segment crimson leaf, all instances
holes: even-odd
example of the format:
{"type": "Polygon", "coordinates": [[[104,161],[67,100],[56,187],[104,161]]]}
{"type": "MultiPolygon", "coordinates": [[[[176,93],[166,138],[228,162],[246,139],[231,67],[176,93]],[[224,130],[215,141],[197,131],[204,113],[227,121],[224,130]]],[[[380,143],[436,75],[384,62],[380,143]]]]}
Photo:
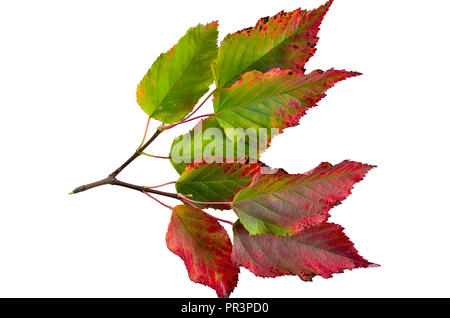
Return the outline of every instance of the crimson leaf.
{"type": "Polygon", "coordinates": [[[353,244],[345,234],[341,226],[330,223],[324,223],[293,235],[285,237],[273,236],[268,234],[258,235],[250,235],[243,225],[238,222],[234,225],[234,242],[232,258],[235,263],[246,268],[259,277],[274,277],[286,275],[296,275],[306,281],[311,281],[313,277],[319,275],[325,278],[330,278],[335,273],[341,273],[346,269],[362,268],[376,265],[369,262],[359,255],[353,244]]]}
{"type": "Polygon", "coordinates": [[[219,297],[228,297],[235,287],[237,283],[239,270],[231,261],[232,244],[226,231],[216,220],[199,209],[189,206],[183,205],[179,205],[174,208],[166,237],[167,247],[175,254],[179,256],[183,260],[188,271],[189,276],[192,281],[206,285],[214,289],[219,297]]]}

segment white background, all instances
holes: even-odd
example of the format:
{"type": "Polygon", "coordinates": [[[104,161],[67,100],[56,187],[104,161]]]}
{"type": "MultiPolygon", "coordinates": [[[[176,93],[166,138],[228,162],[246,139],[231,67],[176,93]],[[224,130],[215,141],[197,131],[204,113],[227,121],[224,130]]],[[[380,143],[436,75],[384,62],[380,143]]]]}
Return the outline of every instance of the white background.
{"type": "MultiPolygon", "coordinates": [[[[147,118],[135,102],[135,87],[157,56],[171,47],[188,27],[218,19],[221,39],[228,33],[253,25],[259,17],[302,7],[312,9],[325,1],[300,0],[252,1],[2,1],[0,5],[0,127],[1,136],[0,207],[0,296],[67,297],[215,297],[214,290],[189,281],[182,260],[167,250],[164,240],[170,212],[142,194],[126,189],[108,186],[71,196],[67,195],[74,187],[104,177],[128,157],[139,144],[147,118]]],[[[294,276],[262,280],[243,268],[233,297],[340,297],[449,296],[449,173],[449,57],[450,3],[446,1],[384,1],[336,0],[322,26],[317,53],[307,65],[307,69],[343,68],[363,72],[364,76],[339,83],[320,104],[302,119],[300,126],[289,129],[274,141],[261,160],[275,167],[282,167],[292,173],[306,172],[322,161],[334,163],[350,159],[378,165],[343,204],[332,210],[332,221],[343,225],[362,256],[382,266],[378,268],[347,271],[328,280],[316,277],[313,283],[304,283],[294,276]]],[[[152,185],[175,180],[177,175],[168,161],[141,157],[121,175],[121,179],[139,184],[152,185]]],[[[193,125],[183,125],[161,137],[151,148],[152,154],[167,154],[170,141],[193,125]]],[[[220,212],[221,217],[233,219],[233,212],[220,212]]],[[[203,112],[212,109],[209,103],[203,112]]]]}

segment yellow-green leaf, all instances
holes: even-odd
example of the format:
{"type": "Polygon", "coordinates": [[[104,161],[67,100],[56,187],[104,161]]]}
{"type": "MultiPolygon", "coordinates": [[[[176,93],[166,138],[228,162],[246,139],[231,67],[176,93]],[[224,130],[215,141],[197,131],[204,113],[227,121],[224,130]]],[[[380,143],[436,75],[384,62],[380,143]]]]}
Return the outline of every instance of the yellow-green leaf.
{"type": "Polygon", "coordinates": [[[173,123],[182,119],[190,112],[201,97],[207,92],[212,81],[211,63],[217,56],[217,49],[218,23],[216,21],[205,25],[200,24],[188,30],[186,34],[168,52],[161,54],[151,67],[138,86],[137,91],[137,102],[150,117],[157,119],[164,123],[173,123]]]}
{"type": "Polygon", "coordinates": [[[170,160],[173,166],[179,174],[182,174],[188,164],[196,160],[200,162],[204,159],[218,159],[223,161],[233,159],[233,162],[244,162],[248,160],[255,162],[263,151],[269,146],[269,140],[263,139],[250,142],[248,139],[244,140],[231,139],[227,138],[225,132],[219,124],[214,116],[212,116],[200,121],[189,133],[176,137],[173,142],[171,147],[170,160]]]}

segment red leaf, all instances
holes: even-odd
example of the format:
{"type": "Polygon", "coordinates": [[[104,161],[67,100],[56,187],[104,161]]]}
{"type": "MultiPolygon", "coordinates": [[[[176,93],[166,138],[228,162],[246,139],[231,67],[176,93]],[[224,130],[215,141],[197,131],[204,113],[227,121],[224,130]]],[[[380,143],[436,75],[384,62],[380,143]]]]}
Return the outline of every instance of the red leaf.
{"type": "Polygon", "coordinates": [[[345,234],[341,226],[330,223],[325,223],[290,236],[284,237],[274,236],[267,234],[251,236],[239,222],[234,225],[234,244],[232,258],[235,263],[246,268],[259,277],[274,277],[288,275],[296,275],[306,281],[311,281],[313,277],[319,275],[325,278],[330,278],[335,273],[341,273],[346,269],[363,268],[376,265],[369,262],[359,255],[353,244],[345,234]]]}
{"type": "Polygon", "coordinates": [[[203,284],[214,289],[219,297],[228,297],[237,284],[239,269],[231,261],[232,244],[226,231],[216,220],[199,209],[189,206],[183,205],[179,205],[174,208],[166,237],[167,248],[184,260],[190,279],[195,282],[203,284]]]}

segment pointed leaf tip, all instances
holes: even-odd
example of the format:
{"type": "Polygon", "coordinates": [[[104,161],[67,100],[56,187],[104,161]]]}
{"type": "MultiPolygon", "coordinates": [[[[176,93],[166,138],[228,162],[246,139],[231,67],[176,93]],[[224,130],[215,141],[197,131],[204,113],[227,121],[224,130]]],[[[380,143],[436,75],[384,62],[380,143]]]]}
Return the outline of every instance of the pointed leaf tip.
{"type": "Polygon", "coordinates": [[[374,166],[351,161],[344,161],[337,165],[333,166],[328,163],[323,163],[307,173],[294,175],[287,174],[261,175],[256,181],[246,188],[242,189],[235,197],[232,204],[233,209],[239,217],[240,221],[251,235],[267,233],[281,236],[294,234],[319,224],[327,220],[329,216],[329,212],[334,206],[338,205],[351,194],[354,184],[358,183],[374,166]]]}
{"type": "Polygon", "coordinates": [[[318,8],[311,11],[299,9],[289,12],[282,11],[271,17],[260,18],[254,27],[247,28],[232,34],[227,35],[221,44],[217,60],[212,67],[217,87],[228,87],[244,73],[253,70],[265,72],[273,68],[290,69],[300,72],[305,72],[304,67],[306,63],[316,51],[315,47],[319,39],[317,35],[321,24],[333,1],[329,1],[318,8]]]}
{"type": "MultiPolygon", "coordinates": [[[[264,73],[254,70],[243,74],[241,79],[228,88],[219,89],[214,95],[213,101],[216,119],[227,135],[232,140],[238,134],[243,134],[246,129],[254,129],[259,136],[260,129],[264,128],[271,132],[276,128],[280,134],[285,128],[296,126],[299,122],[300,118],[304,116],[309,108],[316,106],[321,99],[326,96],[326,91],[338,82],[357,75],[357,73],[331,69],[327,71],[317,70],[306,75],[290,70],[276,68],[264,73]],[[242,128],[242,131],[236,131],[235,128],[242,128]]],[[[242,139],[243,135],[237,138],[242,139]]]]}
{"type": "Polygon", "coordinates": [[[264,277],[274,277],[288,275],[295,275],[306,281],[311,281],[313,277],[318,276],[325,278],[331,278],[333,274],[358,268],[364,268],[377,266],[359,255],[353,244],[345,234],[341,226],[331,223],[324,223],[287,237],[274,236],[267,234],[251,236],[239,222],[233,227],[234,235],[234,242],[232,258],[235,263],[248,269],[257,276],[264,277]]]}
{"type": "Polygon", "coordinates": [[[161,54],[153,64],[138,86],[136,94],[138,104],[148,115],[169,125],[182,119],[190,112],[201,97],[207,92],[212,81],[211,63],[217,56],[218,21],[213,21],[205,26],[201,24],[191,28],[187,32],[168,52],[161,54]]]}

